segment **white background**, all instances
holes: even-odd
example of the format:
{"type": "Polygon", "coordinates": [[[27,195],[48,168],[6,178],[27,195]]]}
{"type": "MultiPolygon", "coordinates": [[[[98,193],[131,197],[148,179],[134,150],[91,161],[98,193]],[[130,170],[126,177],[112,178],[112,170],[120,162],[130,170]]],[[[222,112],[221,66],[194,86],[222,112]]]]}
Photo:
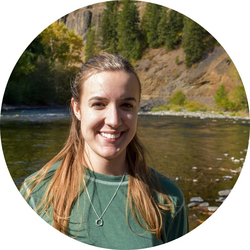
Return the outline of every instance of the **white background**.
{"type": "MultiPolygon", "coordinates": [[[[72,1],[50,0],[36,1],[26,0],[16,1],[1,1],[1,13],[0,18],[1,28],[0,51],[1,49],[0,100],[1,102],[5,87],[11,72],[21,54],[29,44],[43,29],[62,16],[79,8],[98,2],[91,0],[76,0],[72,1]]],[[[214,36],[225,49],[235,64],[241,76],[249,98],[249,81],[250,61],[249,42],[249,26],[250,22],[248,1],[212,0],[208,1],[194,0],[170,0],[160,1],[151,1],[179,11],[196,21],[214,36]]],[[[0,149],[0,177],[1,203],[0,208],[1,222],[0,226],[1,234],[0,249],[7,249],[48,249],[80,249],[90,247],[63,235],[48,225],[33,212],[22,198],[15,186],[8,171],[1,148],[0,149]]],[[[250,222],[249,181],[250,174],[249,167],[249,157],[247,157],[243,170],[233,190],[228,198],[215,214],[200,226],[182,238],[155,249],[179,249],[183,248],[208,249],[250,249],[250,241],[249,226],[250,222]]]]}

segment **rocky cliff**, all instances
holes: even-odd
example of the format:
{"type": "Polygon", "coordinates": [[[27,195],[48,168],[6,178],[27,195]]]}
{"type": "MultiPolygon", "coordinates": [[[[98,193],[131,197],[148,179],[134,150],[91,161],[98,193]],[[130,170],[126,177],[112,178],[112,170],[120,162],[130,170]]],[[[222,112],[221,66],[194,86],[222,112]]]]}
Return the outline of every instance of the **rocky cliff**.
{"type": "Polygon", "coordinates": [[[83,39],[83,44],[86,45],[87,35],[89,29],[92,22],[95,26],[96,30],[98,29],[101,18],[102,13],[105,7],[105,3],[97,3],[99,4],[90,5],[86,7],[78,9],[79,10],[74,11],[63,17],[58,21],[63,21],[68,29],[72,30],[73,29],[74,30],[76,34],[80,35],[83,39]]]}
{"type": "MultiPolygon", "coordinates": [[[[185,54],[182,48],[166,53],[164,47],[160,49],[148,49],[141,60],[137,62],[136,66],[142,85],[142,91],[143,99],[147,99],[150,97],[157,97],[166,98],[172,95],[175,91],[180,90],[184,91],[188,99],[202,102],[210,106],[214,106],[213,99],[215,93],[221,83],[225,84],[226,88],[228,92],[238,85],[242,84],[236,68],[226,52],[221,46],[218,46],[213,49],[204,53],[203,60],[198,64],[194,65],[189,69],[184,65],[185,54]]],[[[105,3],[98,3],[77,10],[60,19],[60,21],[63,21],[69,29],[72,29],[83,38],[83,44],[86,45],[87,34],[91,23],[94,23],[96,30],[98,29],[102,14],[105,7],[105,3]]],[[[145,2],[137,2],[137,4],[141,18],[146,4],[145,2]]]]}

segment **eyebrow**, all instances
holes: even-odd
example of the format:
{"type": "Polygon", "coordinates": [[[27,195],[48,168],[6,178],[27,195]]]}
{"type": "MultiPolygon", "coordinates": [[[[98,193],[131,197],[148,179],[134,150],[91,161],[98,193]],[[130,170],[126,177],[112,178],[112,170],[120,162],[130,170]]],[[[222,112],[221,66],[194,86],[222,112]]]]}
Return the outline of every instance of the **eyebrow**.
{"type": "MultiPolygon", "coordinates": [[[[89,102],[94,100],[94,101],[98,100],[99,101],[106,101],[109,99],[102,97],[98,96],[94,96],[92,97],[87,101],[89,102]]],[[[136,103],[136,99],[133,97],[124,97],[126,98],[121,98],[121,100],[128,101],[135,101],[136,103]]]]}

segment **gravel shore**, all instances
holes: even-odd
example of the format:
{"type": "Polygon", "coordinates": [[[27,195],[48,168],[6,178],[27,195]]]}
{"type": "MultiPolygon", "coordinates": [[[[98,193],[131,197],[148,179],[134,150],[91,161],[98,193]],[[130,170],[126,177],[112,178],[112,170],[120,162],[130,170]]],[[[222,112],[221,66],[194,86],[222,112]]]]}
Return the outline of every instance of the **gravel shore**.
{"type": "Polygon", "coordinates": [[[147,115],[166,116],[182,116],[186,118],[187,117],[196,117],[202,119],[208,118],[215,119],[229,119],[236,120],[240,119],[242,120],[246,120],[250,121],[250,117],[248,116],[242,117],[244,116],[232,116],[228,114],[217,114],[217,113],[212,111],[210,112],[190,112],[186,111],[176,112],[171,110],[169,111],[153,111],[155,112],[149,111],[141,111],[140,110],[139,115],[147,115]]]}

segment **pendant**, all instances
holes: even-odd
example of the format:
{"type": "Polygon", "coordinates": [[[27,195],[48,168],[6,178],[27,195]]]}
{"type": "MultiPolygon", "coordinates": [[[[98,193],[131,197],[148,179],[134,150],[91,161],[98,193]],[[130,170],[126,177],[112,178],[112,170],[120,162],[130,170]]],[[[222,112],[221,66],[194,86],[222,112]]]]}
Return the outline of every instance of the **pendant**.
{"type": "Polygon", "coordinates": [[[103,224],[103,220],[100,218],[95,221],[95,222],[97,226],[102,226],[103,224]]]}

